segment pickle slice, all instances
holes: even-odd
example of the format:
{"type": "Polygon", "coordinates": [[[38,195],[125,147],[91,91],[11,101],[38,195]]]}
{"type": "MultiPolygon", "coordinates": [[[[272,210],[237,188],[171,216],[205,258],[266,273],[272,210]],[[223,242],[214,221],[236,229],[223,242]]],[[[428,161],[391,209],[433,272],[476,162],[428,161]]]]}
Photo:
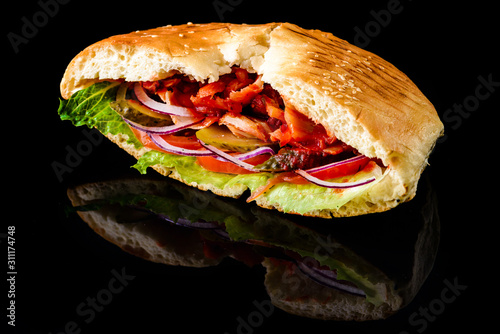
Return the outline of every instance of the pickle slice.
{"type": "Polygon", "coordinates": [[[119,114],[129,120],[135,122],[144,126],[158,126],[158,127],[171,125],[173,123],[169,115],[165,115],[156,113],[141,105],[137,102],[132,100],[127,100],[123,99],[123,100],[110,103],[110,107],[114,110],[119,114]]]}
{"type": "Polygon", "coordinates": [[[221,126],[214,124],[209,127],[200,130],[196,132],[197,138],[205,143],[213,146],[222,150],[225,150],[239,152],[247,152],[265,146],[272,146],[272,143],[268,143],[256,138],[241,138],[237,137],[225,126],[221,126]]]}

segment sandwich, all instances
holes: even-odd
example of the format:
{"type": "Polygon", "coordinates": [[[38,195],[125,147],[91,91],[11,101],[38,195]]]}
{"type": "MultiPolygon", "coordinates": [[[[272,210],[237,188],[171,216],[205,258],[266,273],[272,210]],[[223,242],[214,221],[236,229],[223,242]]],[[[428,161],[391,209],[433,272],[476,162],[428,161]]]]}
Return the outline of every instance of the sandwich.
{"type": "MultiPolygon", "coordinates": [[[[303,317],[327,320],[345,320],[366,321],[386,318],[403,308],[414,298],[433,267],[439,241],[439,221],[435,199],[429,189],[409,205],[378,215],[377,223],[365,217],[359,217],[351,224],[326,224],[324,219],[290,215],[264,209],[246,201],[219,197],[209,192],[201,191],[172,180],[145,179],[141,178],[111,180],[84,184],[67,189],[72,208],[96,233],[125,251],[148,261],[170,265],[202,268],[214,266],[231,258],[250,266],[263,265],[266,269],[264,284],[271,301],[275,306],[289,313],[303,317]]],[[[241,268],[233,262],[234,270],[241,268]]]]}
{"type": "Polygon", "coordinates": [[[218,195],[237,198],[244,194],[247,201],[255,201],[259,206],[288,213],[326,218],[350,216],[385,211],[415,197],[418,182],[438,137],[443,134],[443,126],[433,106],[409,78],[390,63],[331,34],[316,30],[307,30],[288,23],[273,23],[258,25],[242,25],[219,23],[168,26],[109,37],[86,48],[69,63],[61,82],[61,98],[58,112],[62,120],[70,120],[75,126],[92,126],[138,160],[134,167],[144,174],[149,166],[161,174],[203,190],[209,190],[218,195]]]}

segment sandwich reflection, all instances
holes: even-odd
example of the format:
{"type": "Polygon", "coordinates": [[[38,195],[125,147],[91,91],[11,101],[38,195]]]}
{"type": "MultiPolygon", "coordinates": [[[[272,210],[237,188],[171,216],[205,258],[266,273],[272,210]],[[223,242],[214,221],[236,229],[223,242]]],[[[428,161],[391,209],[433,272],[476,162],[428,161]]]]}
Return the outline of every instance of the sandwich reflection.
{"type": "Polygon", "coordinates": [[[354,320],[361,321],[387,318],[408,304],[416,295],[432,269],[438,248],[440,229],[436,198],[426,177],[422,178],[419,193],[412,201],[387,212],[355,217],[336,219],[324,219],[285,214],[261,208],[243,200],[223,198],[168,179],[153,179],[140,177],[84,184],[68,189],[68,196],[76,212],[97,234],[129,253],[152,262],[190,267],[204,267],[215,266],[228,257],[241,261],[250,266],[262,265],[267,269],[264,282],[272,303],[283,310],[300,316],[330,320],[354,320]]]}

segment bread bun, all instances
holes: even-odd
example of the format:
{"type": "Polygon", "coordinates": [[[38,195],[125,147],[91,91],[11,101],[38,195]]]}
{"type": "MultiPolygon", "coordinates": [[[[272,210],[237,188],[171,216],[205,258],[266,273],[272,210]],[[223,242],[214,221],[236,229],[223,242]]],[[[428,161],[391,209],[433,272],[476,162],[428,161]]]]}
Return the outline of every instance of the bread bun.
{"type": "MultiPolygon", "coordinates": [[[[356,215],[387,210],[414,197],[419,179],[437,139],[443,132],[443,125],[431,103],[407,76],[385,60],[332,35],[318,30],[306,30],[289,23],[272,23],[260,25],[241,25],[221,23],[169,26],[110,37],[88,47],[75,57],[68,66],[61,83],[61,95],[67,99],[77,91],[97,82],[106,80],[149,81],[163,79],[179,72],[200,81],[215,82],[221,75],[231,73],[231,66],[238,66],[254,73],[262,74],[262,80],[274,88],[299,111],[324,126],[327,131],[368,157],[380,159],[390,170],[387,176],[368,190],[338,209],[314,210],[305,214],[324,217],[356,215]]],[[[192,184],[202,189],[209,189],[220,195],[236,197],[245,192],[245,186],[222,189],[206,184],[192,184]]],[[[124,141],[128,138],[110,135],[110,139],[136,157],[140,157],[144,150],[138,151],[124,141]]],[[[262,195],[257,202],[264,207],[280,209],[280,203],[270,203],[262,195]]],[[[160,173],[182,180],[175,170],[156,166],[160,173]]]]}

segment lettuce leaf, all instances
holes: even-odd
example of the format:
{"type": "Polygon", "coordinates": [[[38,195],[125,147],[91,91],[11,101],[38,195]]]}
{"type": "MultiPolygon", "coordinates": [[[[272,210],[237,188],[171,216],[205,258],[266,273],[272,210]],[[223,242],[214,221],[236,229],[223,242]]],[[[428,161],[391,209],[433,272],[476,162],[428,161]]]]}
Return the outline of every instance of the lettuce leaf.
{"type": "MultiPolygon", "coordinates": [[[[269,203],[278,205],[285,213],[292,212],[303,214],[313,210],[332,209],[337,209],[366,190],[378,181],[363,186],[341,190],[322,187],[311,184],[303,184],[281,183],[273,187],[263,195],[269,203]]],[[[252,192],[267,182],[274,175],[270,173],[261,173],[236,175],[211,172],[204,169],[195,163],[196,157],[183,157],[155,151],[150,151],[143,155],[133,167],[145,174],[148,167],[159,164],[169,168],[176,168],[183,179],[188,183],[195,182],[199,184],[211,184],[221,189],[239,184],[247,186],[252,192]]],[[[377,167],[370,171],[361,171],[354,175],[331,180],[333,182],[353,182],[374,176],[381,180],[381,168],[377,167]]]]}
{"type": "Polygon", "coordinates": [[[142,174],[146,174],[148,166],[159,165],[169,168],[175,168],[185,182],[190,183],[195,182],[199,184],[209,184],[221,189],[228,187],[239,185],[243,185],[248,187],[252,191],[264,184],[274,175],[270,173],[244,174],[240,175],[218,173],[205,170],[201,166],[196,163],[196,157],[174,155],[156,151],[149,151],[143,155],[133,167],[140,171],[142,174]]]}
{"type": "Polygon", "coordinates": [[[127,143],[132,144],[137,148],[141,148],[142,144],[136,138],[130,128],[114,110],[109,105],[110,102],[115,101],[117,91],[120,85],[120,82],[101,82],[95,84],[72,95],[69,100],[60,100],[60,104],[58,110],[58,114],[62,120],[69,120],[76,126],[81,126],[85,125],[91,128],[95,127],[104,135],[110,133],[114,135],[120,134],[124,134],[128,136],[127,143]]]}
{"type": "Polygon", "coordinates": [[[313,210],[332,209],[338,209],[354,198],[362,193],[379,181],[382,177],[382,171],[380,167],[376,166],[373,170],[363,170],[353,175],[330,180],[332,182],[356,182],[374,176],[378,179],[366,185],[342,190],[317,186],[313,184],[300,184],[282,183],[278,184],[264,195],[270,204],[278,204],[282,207],[284,212],[288,212],[293,211],[302,214],[313,210]]]}

